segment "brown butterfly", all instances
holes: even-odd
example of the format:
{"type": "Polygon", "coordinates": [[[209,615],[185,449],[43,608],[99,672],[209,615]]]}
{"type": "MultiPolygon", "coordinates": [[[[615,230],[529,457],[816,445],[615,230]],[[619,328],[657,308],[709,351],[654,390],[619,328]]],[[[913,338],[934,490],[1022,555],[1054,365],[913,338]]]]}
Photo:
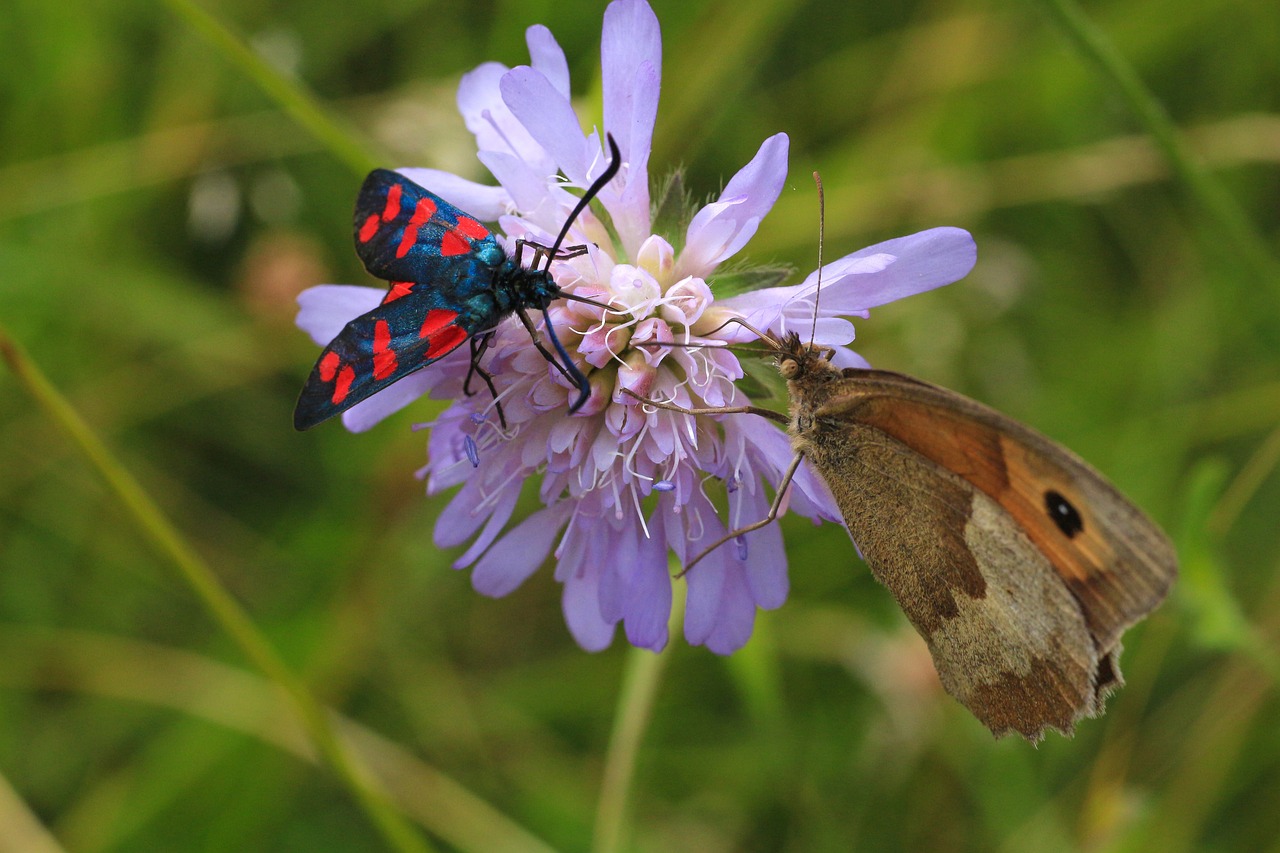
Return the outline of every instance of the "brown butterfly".
{"type": "MultiPolygon", "coordinates": [[[[888,588],[928,646],[944,688],[998,736],[1014,731],[1035,742],[1050,727],[1069,735],[1078,719],[1101,713],[1105,696],[1123,683],[1117,659],[1124,630],[1150,613],[1165,597],[1176,575],[1176,554],[1160,529],[1082,459],[1031,429],[969,398],[910,377],[888,371],[834,368],[827,350],[803,343],[794,332],[781,340],[757,333],[777,350],[778,368],[788,384],[791,417],[757,407],[736,408],[786,423],[796,455],[767,518],[725,537],[719,544],[772,521],[799,461],[806,458],[828,484],[854,542],[876,578],[888,588]]],[[[719,410],[681,410],[701,414],[719,410]]]]}
{"type": "Polygon", "coordinates": [[[686,572],[715,547],[774,521],[799,462],[807,458],[829,486],[855,545],[877,579],[888,588],[928,646],[943,686],[997,736],[1015,731],[1035,743],[1049,727],[1070,735],[1079,718],[1101,714],[1106,696],[1123,683],[1118,661],[1122,633],[1161,604],[1177,575],[1176,556],[1164,532],[1081,458],[1031,429],[967,397],[901,374],[871,369],[838,369],[829,361],[834,351],[804,343],[794,332],[780,340],[737,320],[774,350],[790,396],[790,416],[752,406],[692,410],[649,400],[648,404],[689,414],[753,413],[785,423],[796,453],[766,518],[725,536],[689,563],[686,572]]]}

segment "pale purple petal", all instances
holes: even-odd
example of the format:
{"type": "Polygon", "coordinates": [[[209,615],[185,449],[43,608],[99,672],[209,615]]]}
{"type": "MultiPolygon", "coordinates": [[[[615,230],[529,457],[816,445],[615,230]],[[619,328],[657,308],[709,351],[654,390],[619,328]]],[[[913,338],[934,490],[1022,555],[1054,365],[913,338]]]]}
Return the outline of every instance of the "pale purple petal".
{"type": "Polygon", "coordinates": [[[740,570],[731,570],[727,573],[721,594],[720,610],[717,615],[714,628],[706,640],[707,648],[717,654],[728,655],[744,646],[752,634],[755,618],[755,609],[744,573],[740,570]]]}
{"type": "MultiPolygon", "coordinates": [[[[746,549],[746,561],[740,559],[740,554],[734,542],[735,556],[742,569],[752,598],[756,605],[765,609],[775,609],[785,603],[789,590],[787,563],[780,529],[776,520],[761,528],[742,535],[746,549]]],[[[757,482],[753,484],[744,484],[731,495],[732,516],[737,526],[746,526],[767,517],[770,501],[762,485],[757,482]]]]}
{"type": "Polygon", "coordinates": [[[342,423],[350,432],[357,433],[367,431],[387,417],[397,412],[426,395],[444,378],[445,374],[438,369],[434,370],[429,367],[412,374],[356,404],[341,415],[342,423]]]}
{"type": "Polygon", "coordinates": [[[661,652],[669,640],[668,624],[672,602],[672,582],[667,562],[664,525],[665,513],[660,509],[655,511],[649,522],[650,537],[640,537],[636,566],[624,612],[624,627],[628,641],[635,646],[661,652]]]}
{"type": "Polygon", "coordinates": [[[565,55],[548,28],[542,25],[533,25],[526,30],[526,41],[531,59],[531,65],[545,76],[557,91],[567,98],[571,95],[569,69],[565,55]]]}
{"type": "Polygon", "coordinates": [[[604,128],[617,140],[624,165],[621,181],[623,188],[616,199],[604,199],[627,252],[633,257],[640,244],[648,236],[650,221],[647,166],[660,93],[661,37],[657,19],[650,7],[641,0],[619,0],[606,8],[601,46],[603,87],[603,108],[604,128]]]}
{"type": "Polygon", "coordinates": [[[481,533],[472,543],[464,554],[454,561],[453,568],[459,569],[470,565],[483,554],[497,537],[510,519],[517,503],[520,493],[519,489],[507,489],[500,495],[481,533]]]}
{"type": "Polygon", "coordinates": [[[659,24],[653,10],[642,0],[616,0],[605,11],[601,45],[603,89],[604,127],[615,137],[625,161],[647,160],[656,114],[662,48],[659,24]]]}
{"type": "Polygon", "coordinates": [[[502,77],[500,91],[507,106],[528,131],[531,136],[551,157],[569,180],[582,186],[588,185],[587,168],[590,160],[585,139],[570,100],[556,89],[542,73],[528,66],[514,68],[502,77]]]}
{"type": "Polygon", "coordinates": [[[515,209],[515,203],[507,189],[502,186],[489,186],[465,179],[444,171],[426,168],[399,168],[397,172],[417,184],[429,190],[480,221],[494,222],[502,215],[515,209]]]}
{"type": "Polygon", "coordinates": [[[582,574],[574,575],[565,580],[562,598],[562,608],[568,628],[578,645],[588,652],[602,651],[610,645],[614,632],[614,624],[607,622],[600,614],[598,594],[599,571],[589,571],[582,574]]]}
{"type": "Polygon", "coordinates": [[[434,544],[441,548],[450,548],[461,544],[471,537],[489,516],[490,512],[482,511],[480,504],[483,499],[483,490],[480,478],[474,477],[467,480],[460,491],[449,502],[441,513],[434,528],[433,535],[434,544]]]}
{"type": "Polygon", "coordinates": [[[508,69],[500,63],[490,62],[481,65],[463,76],[459,84],[457,103],[467,128],[475,135],[478,151],[496,151],[511,154],[534,166],[539,173],[548,174],[554,171],[554,165],[548,155],[533,139],[503,101],[500,89],[501,81],[508,69]]]}
{"type": "MultiPolygon", "coordinates": [[[[823,291],[820,301],[823,312],[844,315],[860,313],[871,308],[955,282],[968,274],[976,263],[976,245],[971,235],[961,228],[940,227],[883,242],[856,252],[829,265],[831,271],[823,273],[823,291]],[[878,269],[865,270],[866,261],[882,256],[894,257],[895,261],[878,269]]],[[[801,284],[802,288],[816,285],[816,270],[801,284]]]]}
{"type": "MultiPolygon", "coordinates": [[[[684,574],[687,585],[687,599],[684,629],[686,638],[690,644],[699,645],[704,643],[715,627],[726,577],[727,562],[732,551],[732,543],[725,543],[708,554],[684,574]]],[[[668,530],[684,528],[684,565],[698,555],[709,545],[722,536],[725,530],[711,503],[701,494],[696,494],[688,502],[674,524],[668,515],[668,530]]]]}
{"type": "Polygon", "coordinates": [[[755,157],[729,181],[718,201],[705,207],[696,214],[688,227],[685,247],[678,260],[676,279],[691,275],[705,278],[717,265],[733,255],[748,242],[779,196],[786,177],[789,140],[786,134],[780,133],[765,140],[755,157]]]}
{"type": "MultiPolygon", "coordinates": [[[[812,325],[815,297],[822,324],[848,323],[838,317],[853,315],[866,316],[870,308],[954,282],[968,274],[976,260],[976,247],[970,233],[958,228],[942,227],[887,241],[864,249],[823,266],[820,295],[818,291],[818,272],[814,271],[800,284],[754,291],[728,298],[718,303],[719,308],[737,311],[754,326],[775,331],[804,330],[812,325]]],[[[853,339],[851,326],[827,325],[814,337],[817,342],[845,344],[853,339]]]]}
{"type": "Polygon", "coordinates": [[[298,327],[309,334],[318,345],[327,346],[350,321],[376,308],[386,295],[386,290],[352,285],[317,285],[301,292],[296,299],[300,309],[295,321],[298,327]]]}
{"type": "Polygon", "coordinates": [[[472,585],[479,593],[493,597],[501,597],[516,589],[545,561],[571,509],[571,503],[562,502],[532,514],[510,531],[481,558],[472,573],[472,585]]]}

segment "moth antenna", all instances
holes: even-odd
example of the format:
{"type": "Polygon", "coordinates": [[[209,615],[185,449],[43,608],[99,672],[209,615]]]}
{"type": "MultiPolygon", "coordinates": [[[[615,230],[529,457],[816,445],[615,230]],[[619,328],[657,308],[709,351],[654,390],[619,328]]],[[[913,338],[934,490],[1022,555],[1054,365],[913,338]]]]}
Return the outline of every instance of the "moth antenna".
{"type": "Polygon", "coordinates": [[[815,292],[815,302],[811,332],[810,347],[812,347],[816,334],[816,326],[819,315],[818,310],[818,305],[821,289],[823,245],[825,226],[825,204],[823,187],[819,172],[815,170],[813,176],[817,189],[819,208],[818,266],[817,267],[817,284],[815,292]]]}
{"type": "Polygon", "coordinates": [[[542,311],[546,331],[561,361],[556,365],[562,367],[562,371],[574,382],[578,389],[579,395],[569,409],[569,414],[573,414],[584,405],[590,394],[590,388],[589,381],[573,361],[555,333],[547,308],[543,306],[542,311]]]}
{"type": "Polygon", "coordinates": [[[557,298],[559,298],[591,305],[606,310],[614,310],[611,305],[592,299],[575,295],[563,291],[558,294],[557,298]]]}
{"type": "Polygon", "coordinates": [[[621,159],[620,150],[611,134],[605,134],[609,146],[611,159],[609,166],[590,186],[569,215],[552,246],[548,256],[547,268],[549,268],[551,260],[555,258],[573,223],[591,201],[618,172],[621,165],[621,159]]]}

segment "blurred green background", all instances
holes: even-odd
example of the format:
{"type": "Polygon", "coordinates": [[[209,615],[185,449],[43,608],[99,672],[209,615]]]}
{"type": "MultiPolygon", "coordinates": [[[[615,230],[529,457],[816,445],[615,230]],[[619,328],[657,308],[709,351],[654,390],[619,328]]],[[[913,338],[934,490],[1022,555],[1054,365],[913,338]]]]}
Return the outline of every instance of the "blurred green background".
{"type": "MultiPolygon", "coordinates": [[[[1171,170],[1118,88],[1078,51],[1047,4],[804,0],[653,0],[664,32],[664,86],[651,172],[682,164],[696,194],[711,194],[777,130],[793,140],[789,186],[748,250],[752,259],[812,268],[816,251],[815,168],[827,184],[827,256],[933,225],[958,225],[975,234],[980,263],[964,282],[879,310],[858,325],[860,350],[879,366],[914,373],[980,398],[1076,449],[1161,522],[1178,544],[1184,574],[1168,604],[1127,636],[1126,687],[1070,740],[1052,734],[1037,748],[991,735],[938,688],[923,647],[835,527],[786,519],[793,591],[786,607],[762,616],[750,646],[727,660],[677,641],[658,661],[623,647],[588,656],[567,635],[549,566],[505,600],[482,599],[430,539],[443,500],[426,500],[412,472],[424,462],[424,404],[356,437],[333,424],[303,435],[291,430],[291,406],[318,350],[292,324],[294,295],[315,282],[369,282],[351,249],[350,211],[361,174],[287,114],[235,60],[165,2],[4,0],[0,31],[0,321],[142,483],[314,694],[360,728],[346,729],[393,799],[436,849],[1280,851],[1280,753],[1274,644],[1280,621],[1280,283],[1274,265],[1280,217],[1280,6],[1249,0],[1106,0],[1086,12],[1162,103],[1231,205],[1218,210],[1171,170]],[[630,779],[627,827],[617,833],[599,798],[630,779]]],[[[289,707],[215,621],[67,437],[6,371],[0,372],[0,851],[383,850],[389,843],[333,772],[316,765],[289,707]]],[[[483,178],[453,101],[458,76],[484,60],[524,63],[524,28],[548,24],[568,54],[577,95],[597,98],[601,2],[201,0],[253,50],[384,153],[386,165],[429,165],[483,178]]]]}

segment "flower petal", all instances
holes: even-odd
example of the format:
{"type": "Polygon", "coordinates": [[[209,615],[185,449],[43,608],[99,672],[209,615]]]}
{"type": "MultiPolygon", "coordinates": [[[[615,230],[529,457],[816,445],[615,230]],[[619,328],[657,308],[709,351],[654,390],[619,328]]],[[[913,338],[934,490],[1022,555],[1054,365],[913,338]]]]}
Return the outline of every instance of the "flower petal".
{"type": "Polygon", "coordinates": [[[704,278],[714,270],[715,266],[733,255],[747,243],[756,231],[760,222],[776,202],[786,178],[789,140],[786,134],[780,133],[765,140],[755,157],[729,181],[717,202],[705,207],[696,214],[688,227],[685,247],[677,263],[676,279],[691,275],[704,278]]]}
{"type": "MultiPolygon", "coordinates": [[[[942,227],[883,242],[843,257],[823,267],[819,295],[817,270],[797,285],[759,290],[731,297],[718,303],[717,309],[737,311],[752,325],[780,332],[790,329],[804,329],[812,324],[816,296],[821,324],[841,316],[855,315],[866,316],[870,308],[951,283],[967,275],[976,262],[976,247],[970,234],[962,229],[942,227]]],[[[845,344],[853,339],[851,327],[829,326],[815,337],[815,342],[845,344]]]]}
{"type": "Polygon", "coordinates": [[[508,72],[507,66],[494,62],[484,63],[462,77],[458,87],[457,103],[467,128],[475,135],[478,151],[495,151],[513,155],[534,167],[536,172],[545,175],[554,172],[554,164],[549,156],[533,139],[504,102],[500,89],[502,77],[508,72]]]}
{"type": "Polygon", "coordinates": [[[611,215],[628,256],[633,257],[650,230],[650,206],[647,167],[660,92],[661,36],[657,19],[649,5],[641,0],[617,0],[606,9],[601,44],[604,129],[616,138],[625,167],[621,179],[622,188],[618,195],[604,194],[602,200],[611,215]]]}
{"type": "Polygon", "coordinates": [[[649,520],[649,537],[641,536],[638,543],[637,560],[623,615],[625,631],[628,641],[635,646],[660,651],[666,646],[669,638],[668,624],[672,602],[672,580],[669,573],[666,555],[665,532],[663,528],[665,514],[658,508],[649,520]]]}
{"type": "MultiPolygon", "coordinates": [[[[765,609],[775,609],[785,603],[789,590],[786,557],[780,529],[776,521],[743,535],[746,559],[738,559],[752,599],[755,605],[765,609]]],[[[745,483],[731,495],[731,517],[736,525],[748,525],[766,517],[771,503],[761,483],[745,483]]],[[[736,548],[735,558],[741,558],[742,552],[736,548]]]]}
{"type": "Polygon", "coordinates": [[[346,285],[317,285],[301,292],[296,299],[300,309],[295,321],[298,327],[309,334],[318,345],[327,346],[351,320],[372,310],[380,304],[386,293],[383,289],[346,285]]]}
{"type": "Polygon", "coordinates": [[[410,375],[353,406],[341,415],[342,424],[351,432],[356,433],[367,431],[387,417],[401,410],[429,393],[446,375],[439,369],[427,368],[410,375]]]}
{"type": "Polygon", "coordinates": [[[472,573],[472,585],[479,593],[493,597],[504,596],[519,586],[544,562],[572,507],[570,502],[562,502],[535,512],[510,531],[490,549],[478,563],[472,573]]]}
{"type": "Polygon", "coordinates": [[[501,79],[500,89],[504,102],[532,137],[551,157],[569,180],[583,187],[590,183],[587,174],[589,159],[586,141],[569,98],[560,92],[540,71],[528,66],[520,66],[506,73],[501,79]]]}
{"type": "Polygon", "coordinates": [[[755,618],[755,608],[744,573],[740,568],[727,572],[721,595],[721,604],[713,630],[706,639],[707,648],[717,654],[728,655],[744,646],[752,634],[755,618]]]}
{"type": "Polygon", "coordinates": [[[479,220],[486,222],[496,222],[499,217],[515,208],[515,203],[507,189],[502,186],[490,186],[471,181],[441,170],[425,168],[399,168],[397,172],[417,184],[427,189],[479,220]]]}
{"type": "Polygon", "coordinates": [[[607,622],[600,614],[598,587],[600,572],[596,569],[572,576],[565,581],[562,597],[562,608],[568,628],[578,645],[588,652],[602,651],[610,645],[614,632],[614,624],[607,622]]]}
{"type": "Polygon", "coordinates": [[[567,98],[571,95],[569,70],[565,54],[548,28],[542,25],[533,25],[526,30],[526,41],[531,59],[531,66],[543,74],[556,90],[567,98]]]}

